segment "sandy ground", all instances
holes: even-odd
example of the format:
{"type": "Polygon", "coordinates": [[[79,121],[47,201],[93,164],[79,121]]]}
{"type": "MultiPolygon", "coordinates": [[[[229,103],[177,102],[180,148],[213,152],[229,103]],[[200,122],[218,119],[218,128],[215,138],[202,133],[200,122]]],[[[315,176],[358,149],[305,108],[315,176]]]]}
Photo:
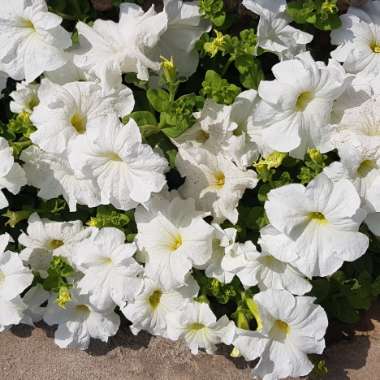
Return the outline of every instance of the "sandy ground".
{"type": "MultiPolygon", "coordinates": [[[[77,380],[88,379],[167,380],[250,380],[250,368],[242,359],[232,360],[228,357],[228,351],[222,351],[217,355],[211,356],[204,354],[193,356],[181,342],[174,343],[163,339],[151,337],[146,334],[141,334],[135,338],[126,327],[121,329],[117,336],[111,339],[109,344],[94,341],[87,352],[59,349],[53,342],[53,330],[42,326],[32,329],[26,326],[20,326],[0,335],[0,379],[77,380]]],[[[355,334],[330,347],[326,352],[326,360],[329,372],[325,380],[376,380],[380,378],[380,304],[379,302],[357,327],[355,334]]]]}

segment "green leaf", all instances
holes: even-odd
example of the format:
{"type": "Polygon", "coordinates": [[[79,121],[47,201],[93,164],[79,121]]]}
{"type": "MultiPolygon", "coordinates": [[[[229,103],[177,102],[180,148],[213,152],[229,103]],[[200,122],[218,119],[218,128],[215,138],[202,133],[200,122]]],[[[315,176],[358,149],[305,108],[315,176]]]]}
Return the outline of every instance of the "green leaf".
{"type": "Polygon", "coordinates": [[[301,24],[308,23],[314,25],[316,28],[327,31],[338,28],[342,25],[339,15],[339,9],[337,4],[337,0],[295,0],[289,2],[287,5],[287,12],[294,21],[301,24]]]}
{"type": "Polygon", "coordinates": [[[201,15],[206,19],[210,21],[217,27],[222,27],[226,20],[226,14],[224,10],[224,4],[223,0],[199,0],[199,7],[201,15]]]}
{"type": "Polygon", "coordinates": [[[51,291],[58,292],[61,287],[68,285],[67,278],[74,275],[75,271],[67,262],[65,258],[60,256],[54,256],[51,261],[49,267],[47,271],[48,275],[46,279],[42,280],[42,284],[45,290],[51,291]]]}
{"type": "Polygon", "coordinates": [[[125,229],[133,218],[133,212],[131,211],[126,212],[117,210],[113,206],[107,205],[103,205],[98,207],[97,208],[96,217],[92,217],[87,224],[91,226],[99,228],[110,227],[114,227],[119,229],[125,231],[125,229]]]}
{"type": "Polygon", "coordinates": [[[186,94],[175,100],[169,107],[166,112],[162,112],[160,116],[160,127],[163,133],[167,136],[171,138],[175,138],[179,136],[187,129],[193,125],[195,121],[193,114],[195,111],[200,109],[203,105],[204,101],[203,97],[197,96],[193,94],[186,94]]]}
{"type": "Polygon", "coordinates": [[[129,117],[123,119],[123,123],[127,123],[127,119],[131,118],[135,120],[139,127],[142,135],[145,139],[146,138],[152,135],[160,132],[160,127],[158,123],[154,114],[148,111],[137,111],[132,113],[128,116],[129,117]]]}
{"type": "Polygon", "coordinates": [[[154,114],[148,111],[137,111],[130,114],[129,117],[133,118],[139,126],[151,124],[157,124],[157,122],[156,118],[154,114]]]}
{"type": "Polygon", "coordinates": [[[237,57],[235,61],[235,68],[239,71],[240,75],[240,80],[242,84],[245,88],[252,89],[257,89],[260,81],[264,79],[264,74],[262,70],[260,62],[251,55],[246,54],[237,57]]]}
{"type": "Polygon", "coordinates": [[[202,87],[201,94],[213,99],[215,102],[228,105],[233,103],[237,95],[240,93],[241,89],[234,84],[229,83],[226,79],[224,79],[216,72],[212,70],[208,70],[205,75],[205,79],[202,83],[202,87]]]}
{"type": "Polygon", "coordinates": [[[315,26],[319,29],[326,31],[334,30],[335,29],[339,28],[342,24],[342,22],[339,16],[340,15],[335,14],[334,15],[330,15],[325,19],[317,18],[315,22],[315,26]]]}
{"type": "Polygon", "coordinates": [[[371,287],[371,292],[373,297],[376,297],[380,296],[380,276],[378,276],[372,284],[371,287]]]}
{"type": "Polygon", "coordinates": [[[163,112],[167,110],[170,106],[170,101],[168,92],[162,89],[148,89],[146,94],[149,101],[153,108],[158,112],[163,112]]]}

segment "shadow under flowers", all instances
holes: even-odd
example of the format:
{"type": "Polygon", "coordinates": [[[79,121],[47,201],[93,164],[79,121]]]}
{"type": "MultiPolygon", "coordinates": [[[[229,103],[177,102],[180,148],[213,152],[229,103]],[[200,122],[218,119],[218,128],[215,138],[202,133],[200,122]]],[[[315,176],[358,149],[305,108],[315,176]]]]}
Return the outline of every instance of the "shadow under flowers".
{"type": "MultiPolygon", "coordinates": [[[[378,343],[380,338],[380,301],[378,300],[369,311],[364,313],[359,323],[353,327],[348,328],[342,325],[337,326],[333,326],[328,335],[327,348],[324,354],[328,370],[328,374],[323,378],[326,380],[351,380],[355,379],[349,374],[349,370],[358,370],[367,366],[368,373],[374,373],[368,378],[375,379],[380,378],[380,361],[377,360],[380,356],[380,344],[378,343]]],[[[359,376],[364,379],[363,375],[359,376]]]]}

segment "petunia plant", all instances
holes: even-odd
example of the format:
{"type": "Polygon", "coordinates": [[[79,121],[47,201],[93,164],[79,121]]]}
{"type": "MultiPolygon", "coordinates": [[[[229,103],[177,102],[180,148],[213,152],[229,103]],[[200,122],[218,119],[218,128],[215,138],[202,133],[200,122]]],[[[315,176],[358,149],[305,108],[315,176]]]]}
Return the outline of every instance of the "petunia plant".
{"type": "Polygon", "coordinates": [[[56,327],[54,338],[58,347],[87,349],[92,338],[107,342],[124,323],[135,335],[142,331],[174,341],[183,340],[193,354],[203,351],[213,355],[221,344],[229,346],[231,356],[254,362],[253,377],[267,380],[326,373],[323,357],[326,330],[356,324],[380,294],[380,1],[341,2],[334,0],[255,0],[229,1],[215,0],[111,1],[99,8],[95,1],[15,0],[0,4],[0,332],[22,323],[33,326],[39,320],[56,327]]]}

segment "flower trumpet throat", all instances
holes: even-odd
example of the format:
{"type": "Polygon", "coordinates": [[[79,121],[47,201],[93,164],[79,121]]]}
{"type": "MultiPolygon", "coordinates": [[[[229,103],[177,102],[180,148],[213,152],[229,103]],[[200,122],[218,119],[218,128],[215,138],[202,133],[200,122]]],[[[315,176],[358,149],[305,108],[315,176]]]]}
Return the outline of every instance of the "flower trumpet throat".
{"type": "Polygon", "coordinates": [[[154,311],[158,306],[160,302],[162,294],[161,290],[157,289],[159,290],[155,290],[149,297],[148,300],[149,304],[154,311]]]}
{"type": "Polygon", "coordinates": [[[302,92],[298,97],[296,101],[296,106],[295,104],[296,111],[300,112],[304,111],[313,98],[313,94],[311,92],[307,91],[306,92],[302,92]]]}
{"type": "Polygon", "coordinates": [[[180,234],[176,234],[176,235],[172,237],[172,240],[169,245],[169,249],[173,252],[180,248],[182,246],[183,242],[182,238],[180,234]]]}
{"type": "Polygon", "coordinates": [[[308,216],[309,216],[310,220],[312,220],[320,224],[327,224],[328,222],[328,221],[323,213],[319,212],[310,212],[308,216]]]}

